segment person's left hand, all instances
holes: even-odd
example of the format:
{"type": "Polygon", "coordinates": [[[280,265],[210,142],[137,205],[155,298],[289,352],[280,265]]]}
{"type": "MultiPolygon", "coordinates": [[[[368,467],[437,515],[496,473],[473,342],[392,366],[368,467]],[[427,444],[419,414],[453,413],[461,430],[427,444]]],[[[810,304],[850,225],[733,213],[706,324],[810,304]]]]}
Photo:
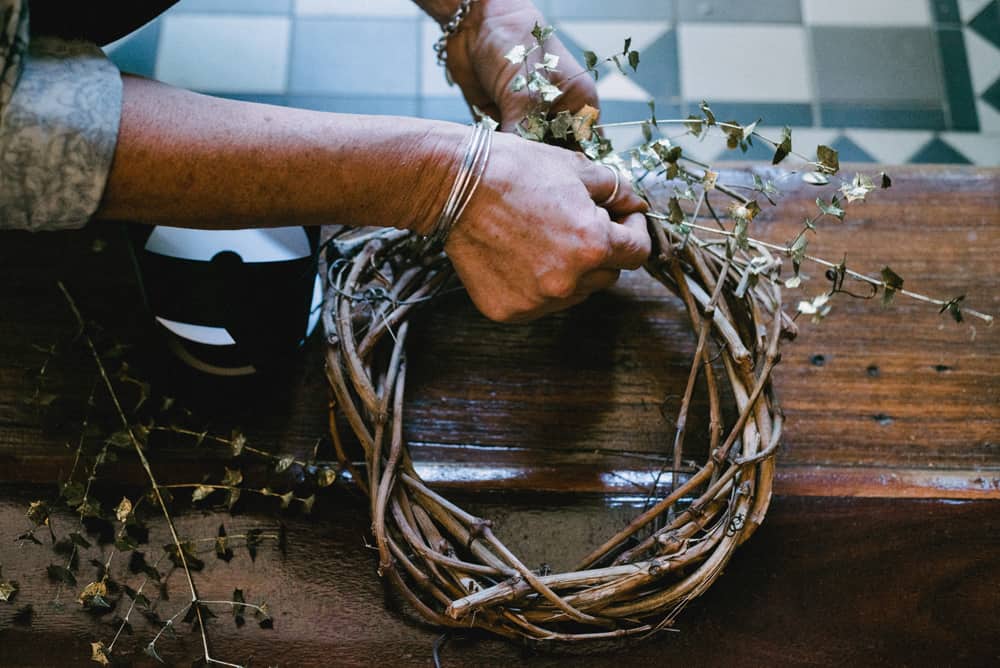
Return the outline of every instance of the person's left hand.
{"type": "MultiPolygon", "coordinates": [[[[523,65],[510,63],[504,56],[516,44],[523,44],[529,48],[536,43],[531,31],[536,24],[544,27],[546,22],[539,10],[528,0],[480,0],[473,4],[459,31],[448,40],[448,68],[453,80],[461,89],[470,107],[474,105],[498,121],[503,131],[513,131],[535,104],[526,88],[516,93],[510,90],[511,81],[519,74],[524,74],[523,65]]],[[[558,71],[549,73],[549,79],[564,91],[553,103],[552,114],[564,109],[576,114],[584,105],[597,106],[597,92],[592,78],[573,57],[555,34],[545,42],[545,51],[559,57],[558,71]]]]}

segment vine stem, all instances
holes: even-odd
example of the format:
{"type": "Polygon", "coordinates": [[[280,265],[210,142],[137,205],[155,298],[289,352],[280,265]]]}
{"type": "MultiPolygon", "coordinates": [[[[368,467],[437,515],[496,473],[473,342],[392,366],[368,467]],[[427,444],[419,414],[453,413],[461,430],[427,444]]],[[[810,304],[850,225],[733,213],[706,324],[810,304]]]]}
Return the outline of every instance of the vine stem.
{"type": "MultiPolygon", "coordinates": [[[[938,306],[945,306],[951,302],[938,299],[904,289],[895,289],[896,293],[904,295],[912,299],[938,306]]],[[[843,273],[855,279],[883,289],[889,286],[883,281],[846,268],[843,273]]],[[[792,253],[792,249],[786,246],[771,243],[751,237],[747,240],[753,244],[789,255],[792,253]]],[[[728,237],[735,237],[734,233],[728,230],[709,227],[686,221],[685,225],[697,230],[728,237]]],[[[966,307],[959,307],[962,312],[980,319],[989,324],[993,324],[994,316],[966,307]]],[[[803,258],[821,266],[835,269],[841,265],[812,255],[804,254],[803,258]]],[[[670,222],[668,215],[656,212],[646,212],[646,217],[656,220],[670,222]]]]}
{"type": "Polygon", "coordinates": [[[237,665],[211,658],[207,635],[204,625],[204,619],[199,607],[197,590],[172,517],[161,494],[159,485],[148,460],[125,414],[102,359],[86,329],[85,321],[75,301],[61,280],[57,284],[77,322],[80,334],[85,341],[117,413],[123,429],[127,434],[148,479],[164,517],[183,568],[191,597],[190,605],[194,605],[203,647],[205,662],[233,666],[237,665]]]}

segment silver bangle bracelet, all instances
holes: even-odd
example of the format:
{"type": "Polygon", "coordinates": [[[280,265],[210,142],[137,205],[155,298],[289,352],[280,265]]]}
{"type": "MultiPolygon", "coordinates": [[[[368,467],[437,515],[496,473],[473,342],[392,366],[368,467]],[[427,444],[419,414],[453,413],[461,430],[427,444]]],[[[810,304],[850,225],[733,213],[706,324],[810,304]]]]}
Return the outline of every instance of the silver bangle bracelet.
{"type": "Polygon", "coordinates": [[[484,122],[475,124],[457,175],[445,204],[431,232],[426,238],[428,246],[443,248],[451,232],[472,198],[484,174],[492,145],[494,131],[491,125],[484,122]]]}

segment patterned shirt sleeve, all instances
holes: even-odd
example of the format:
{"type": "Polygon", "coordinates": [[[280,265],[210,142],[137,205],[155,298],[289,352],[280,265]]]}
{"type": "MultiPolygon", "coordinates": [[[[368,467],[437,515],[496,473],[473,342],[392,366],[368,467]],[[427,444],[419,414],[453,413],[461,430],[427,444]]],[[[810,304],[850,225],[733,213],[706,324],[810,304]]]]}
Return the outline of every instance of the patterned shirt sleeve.
{"type": "MultiPolygon", "coordinates": [[[[95,212],[102,196],[116,145],[121,112],[122,88],[120,73],[97,46],[87,42],[36,36],[28,46],[24,22],[13,41],[0,42],[0,210],[0,228],[38,230],[82,227],[95,212]],[[16,39],[25,50],[17,48],[16,39]]],[[[0,0],[0,41],[11,33],[4,26],[6,6],[17,8],[20,3],[0,0]]]]}

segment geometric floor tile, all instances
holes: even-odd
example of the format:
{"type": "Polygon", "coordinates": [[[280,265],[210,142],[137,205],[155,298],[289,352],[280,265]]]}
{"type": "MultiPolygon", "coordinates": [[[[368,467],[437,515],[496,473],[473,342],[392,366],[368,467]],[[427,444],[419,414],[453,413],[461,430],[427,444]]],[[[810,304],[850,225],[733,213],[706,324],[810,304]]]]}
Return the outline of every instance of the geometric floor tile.
{"type": "Polygon", "coordinates": [[[850,140],[874,158],[875,162],[891,165],[900,164],[906,164],[912,156],[932,139],[934,133],[921,131],[878,130],[850,129],[844,133],[850,140]]]}
{"type": "Polygon", "coordinates": [[[295,0],[294,7],[294,13],[298,16],[319,16],[323,15],[332,16],[370,16],[393,17],[416,17],[422,15],[416,4],[407,0],[366,0],[360,3],[353,0],[295,0]]]}
{"type": "Polygon", "coordinates": [[[980,98],[991,105],[997,110],[1000,111],[1000,78],[998,78],[992,85],[980,94],[980,98]]]}
{"type": "Polygon", "coordinates": [[[989,87],[1000,75],[1000,50],[975,32],[965,29],[963,33],[968,61],[969,72],[975,92],[980,93],[989,87]]]}
{"type": "Polygon", "coordinates": [[[922,0],[803,0],[803,16],[805,24],[814,25],[865,26],[863,27],[886,26],[898,27],[907,26],[929,26],[931,22],[929,2],[922,0]]]}
{"type": "Polygon", "coordinates": [[[869,154],[848,138],[845,136],[840,136],[829,146],[838,151],[840,161],[844,163],[857,162],[875,162],[874,157],[869,154]]]}
{"type": "Polygon", "coordinates": [[[981,36],[1000,48],[1000,5],[996,2],[989,2],[980,13],[969,22],[969,27],[981,36]]]}
{"type": "Polygon", "coordinates": [[[1000,134],[961,133],[951,132],[942,134],[941,138],[968,158],[975,164],[982,166],[1000,166],[1000,134]]]}
{"type": "Polygon", "coordinates": [[[971,160],[939,138],[935,137],[933,140],[917,151],[910,159],[910,163],[921,164],[969,164],[971,160]]]}
{"type": "Polygon", "coordinates": [[[995,2],[995,0],[957,0],[960,16],[963,23],[967,23],[980,13],[987,4],[991,2],[995,2]]]}

